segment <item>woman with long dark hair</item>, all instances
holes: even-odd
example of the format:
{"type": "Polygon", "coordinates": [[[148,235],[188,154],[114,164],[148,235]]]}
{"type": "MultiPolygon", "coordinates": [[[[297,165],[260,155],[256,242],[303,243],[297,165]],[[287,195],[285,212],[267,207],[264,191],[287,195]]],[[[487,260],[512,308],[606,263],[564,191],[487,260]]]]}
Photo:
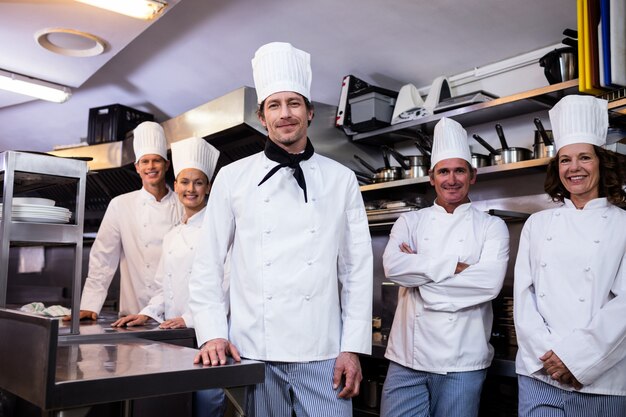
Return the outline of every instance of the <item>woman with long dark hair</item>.
{"type": "Polygon", "coordinates": [[[608,125],[607,102],[590,96],[566,96],[549,113],[558,154],[548,166],[545,190],[554,201],[562,203],[559,207],[533,214],[523,227],[515,269],[514,300],[514,315],[519,349],[516,362],[519,386],[519,415],[523,417],[570,417],[575,416],[626,417],[626,213],[625,170],[624,157],[602,148],[606,140],[608,125]]]}

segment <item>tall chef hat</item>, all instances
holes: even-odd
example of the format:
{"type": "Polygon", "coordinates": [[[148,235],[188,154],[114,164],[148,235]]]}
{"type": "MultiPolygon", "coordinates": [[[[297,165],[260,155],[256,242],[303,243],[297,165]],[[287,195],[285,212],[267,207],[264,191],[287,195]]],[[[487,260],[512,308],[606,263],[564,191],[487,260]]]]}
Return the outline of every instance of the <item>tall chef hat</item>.
{"type": "Polygon", "coordinates": [[[164,131],[160,124],[148,121],[140,124],[133,130],[133,145],[135,156],[135,163],[137,163],[142,156],[149,154],[156,154],[167,160],[167,143],[164,131]]]}
{"type": "Polygon", "coordinates": [[[196,137],[192,137],[187,139],[173,143],[171,144],[173,169],[175,177],[178,177],[179,172],[188,168],[193,168],[201,171],[211,180],[216,167],[218,158],[220,153],[215,147],[211,145],[204,139],[196,137]]]}
{"type": "Polygon", "coordinates": [[[587,143],[598,146],[603,146],[606,142],[608,127],[608,103],[605,99],[600,99],[590,96],[570,95],[563,98],[549,111],[549,115],[557,152],[563,146],[576,143],[587,143]]]}
{"type": "Polygon", "coordinates": [[[284,91],[292,91],[300,94],[310,100],[310,88],[312,77],[310,62],[310,54],[301,50],[294,48],[291,44],[282,42],[273,42],[262,46],[257,50],[252,60],[253,76],[259,105],[271,94],[284,91]]]}
{"type": "Polygon", "coordinates": [[[471,154],[465,129],[457,122],[451,119],[443,117],[436,125],[434,131],[433,145],[431,155],[431,169],[439,162],[444,159],[459,158],[463,159],[471,163],[471,154]]]}

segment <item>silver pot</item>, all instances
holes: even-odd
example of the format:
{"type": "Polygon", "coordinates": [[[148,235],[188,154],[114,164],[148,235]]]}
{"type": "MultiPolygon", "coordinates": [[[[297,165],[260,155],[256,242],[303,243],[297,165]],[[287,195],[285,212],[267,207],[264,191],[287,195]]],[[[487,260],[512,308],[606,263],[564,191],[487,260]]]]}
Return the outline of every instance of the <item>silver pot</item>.
{"type": "Polygon", "coordinates": [[[401,164],[403,171],[403,178],[419,178],[428,175],[428,171],[430,166],[430,157],[427,155],[412,155],[406,156],[397,151],[392,148],[386,148],[385,150],[393,155],[396,160],[401,164]]]}
{"type": "Polygon", "coordinates": [[[497,164],[505,164],[518,162],[527,160],[532,159],[533,154],[531,150],[526,148],[516,147],[509,147],[511,148],[500,149],[500,153],[501,159],[497,164]]]}
{"type": "Polygon", "coordinates": [[[533,154],[535,159],[544,158],[553,158],[556,154],[555,145],[550,145],[546,146],[543,142],[533,144],[533,154]]]}
{"type": "Polygon", "coordinates": [[[490,164],[490,160],[491,160],[490,156],[481,154],[473,153],[472,152],[471,159],[471,165],[475,168],[479,168],[487,166],[491,165],[490,164]]]}

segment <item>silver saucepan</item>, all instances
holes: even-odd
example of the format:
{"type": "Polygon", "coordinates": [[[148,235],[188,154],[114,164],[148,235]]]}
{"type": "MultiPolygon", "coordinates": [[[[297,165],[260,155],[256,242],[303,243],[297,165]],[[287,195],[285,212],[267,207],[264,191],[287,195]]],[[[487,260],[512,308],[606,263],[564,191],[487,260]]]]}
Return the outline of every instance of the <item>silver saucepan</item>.
{"type": "Polygon", "coordinates": [[[532,159],[532,152],[530,149],[519,147],[508,147],[502,128],[501,124],[496,124],[495,127],[502,146],[501,153],[501,163],[504,164],[512,163],[532,159]]]}
{"type": "Polygon", "coordinates": [[[486,149],[489,153],[490,165],[498,165],[502,163],[501,151],[495,149],[490,145],[481,137],[477,134],[473,134],[473,138],[486,149]]]}
{"type": "Polygon", "coordinates": [[[376,183],[397,180],[402,178],[402,169],[399,167],[384,167],[376,169],[360,157],[358,155],[354,155],[354,158],[358,160],[362,165],[373,173],[372,180],[376,183]]]}
{"type": "Polygon", "coordinates": [[[546,131],[543,126],[541,120],[535,117],[534,122],[537,128],[535,132],[533,150],[534,158],[551,158],[555,156],[556,152],[555,147],[553,141],[552,131],[546,131]]]}
{"type": "Polygon", "coordinates": [[[406,156],[391,148],[387,148],[387,151],[401,164],[403,171],[403,178],[416,178],[428,175],[428,171],[430,163],[430,157],[426,155],[412,155],[406,156]]]}

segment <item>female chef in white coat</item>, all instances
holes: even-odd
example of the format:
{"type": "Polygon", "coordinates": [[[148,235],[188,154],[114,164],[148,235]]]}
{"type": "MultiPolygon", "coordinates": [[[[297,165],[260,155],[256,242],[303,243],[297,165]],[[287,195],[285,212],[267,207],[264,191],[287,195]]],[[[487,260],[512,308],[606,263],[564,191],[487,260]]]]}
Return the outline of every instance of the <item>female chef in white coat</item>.
{"type": "MultiPolygon", "coordinates": [[[[143,325],[151,318],[160,323],[160,328],[168,329],[194,327],[188,304],[189,295],[188,282],[195,255],[195,246],[199,240],[201,227],[206,207],[206,198],[210,189],[209,179],[212,178],[220,152],[201,138],[190,138],[172,144],[172,156],[175,179],[175,191],[185,211],[182,223],[166,234],[163,240],[162,254],[155,279],[160,289],[139,314],[126,316],[113,323],[112,327],[132,326],[143,325]]],[[[201,391],[195,405],[195,416],[219,416],[223,415],[224,395],[222,389],[201,391]]]]}
{"type": "Polygon", "coordinates": [[[514,298],[514,315],[519,349],[516,362],[519,386],[519,416],[524,417],[570,417],[574,416],[599,417],[626,416],[626,212],[622,209],[626,204],[624,157],[599,147],[605,144],[608,125],[607,102],[590,96],[566,96],[549,113],[558,155],[549,163],[545,189],[554,201],[563,203],[560,207],[533,214],[523,227],[515,269],[514,298]]]}

